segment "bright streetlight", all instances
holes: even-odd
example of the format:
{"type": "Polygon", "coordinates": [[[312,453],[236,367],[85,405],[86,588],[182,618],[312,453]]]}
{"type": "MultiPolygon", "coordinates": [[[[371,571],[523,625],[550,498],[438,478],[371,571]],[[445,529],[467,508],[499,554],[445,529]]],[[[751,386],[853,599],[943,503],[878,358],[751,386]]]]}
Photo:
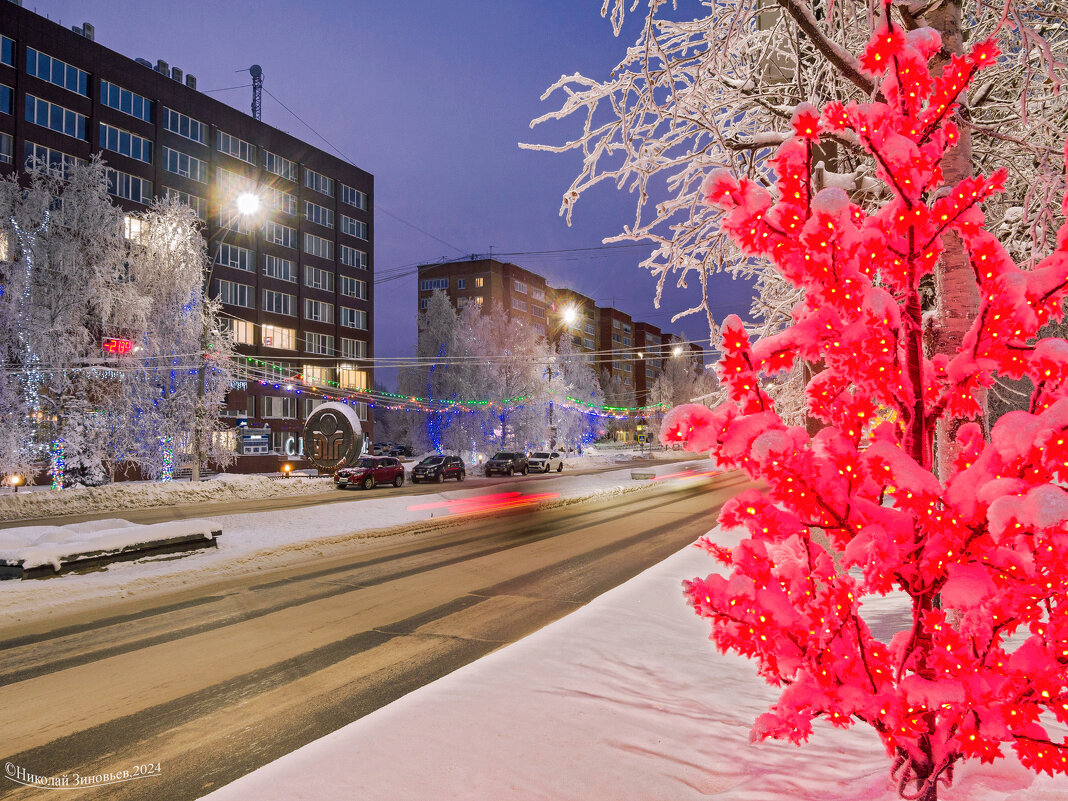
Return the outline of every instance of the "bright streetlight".
{"type": "Polygon", "coordinates": [[[260,199],[256,194],[249,192],[245,192],[237,196],[236,201],[237,210],[241,215],[246,216],[252,215],[258,212],[261,203],[260,199]]]}
{"type": "Polygon", "coordinates": [[[573,306],[567,306],[562,311],[562,318],[565,323],[570,326],[576,322],[578,318],[578,310],[573,306]]]}
{"type": "Polygon", "coordinates": [[[672,353],[674,357],[678,357],[682,355],[683,349],[681,345],[677,345],[673,347],[672,353]]]}

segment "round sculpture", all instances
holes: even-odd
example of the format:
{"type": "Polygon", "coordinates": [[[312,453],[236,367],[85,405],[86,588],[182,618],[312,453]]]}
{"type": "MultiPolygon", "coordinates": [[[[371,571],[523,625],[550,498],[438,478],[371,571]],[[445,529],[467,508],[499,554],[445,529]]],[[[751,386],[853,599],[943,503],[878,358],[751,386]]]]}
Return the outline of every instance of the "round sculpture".
{"type": "Polygon", "coordinates": [[[303,432],[304,453],[319,470],[330,472],[346,465],[353,464],[363,451],[364,437],[360,420],[351,406],[342,403],[330,402],[318,406],[306,422],[303,432]]]}

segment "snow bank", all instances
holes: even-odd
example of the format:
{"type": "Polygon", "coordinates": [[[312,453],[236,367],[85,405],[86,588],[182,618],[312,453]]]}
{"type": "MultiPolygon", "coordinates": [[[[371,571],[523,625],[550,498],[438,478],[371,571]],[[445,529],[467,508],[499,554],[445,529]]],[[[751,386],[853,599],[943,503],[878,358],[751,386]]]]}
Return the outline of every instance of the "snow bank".
{"type": "Polygon", "coordinates": [[[118,553],[141,546],[184,537],[201,537],[208,540],[213,538],[212,532],[220,530],[220,526],[213,521],[206,519],[183,520],[144,525],[122,520],[110,519],[66,526],[33,526],[0,530],[0,563],[19,565],[24,570],[50,565],[55,571],[60,571],[62,563],[78,562],[78,557],[89,554],[118,553]]]}
{"type": "Polygon", "coordinates": [[[329,477],[303,477],[278,480],[259,475],[220,474],[211,480],[195,483],[186,481],[164,482],[120,482],[99,487],[77,487],[56,491],[19,492],[0,496],[0,521],[176,505],[219,502],[310,494],[328,491],[331,487],[329,477]]]}
{"type": "MultiPolygon", "coordinates": [[[[753,664],[735,655],[719,655],[707,640],[708,626],[684,604],[680,581],[710,572],[716,564],[704,551],[688,548],[562,619],[206,796],[204,801],[325,801],[427,798],[475,801],[608,798],[618,801],[717,799],[724,801],[897,801],[888,776],[888,760],[875,734],[861,727],[845,731],[818,724],[810,742],[802,747],[776,742],[750,743],[750,725],[778,694],[756,677],[753,664]]],[[[967,764],[958,770],[955,787],[938,793],[942,801],[1060,801],[1068,790],[1064,777],[1034,776],[1011,758],[993,765],[967,764]]],[[[869,611],[875,620],[900,625],[905,608],[894,599],[880,599],[869,611]]]]}

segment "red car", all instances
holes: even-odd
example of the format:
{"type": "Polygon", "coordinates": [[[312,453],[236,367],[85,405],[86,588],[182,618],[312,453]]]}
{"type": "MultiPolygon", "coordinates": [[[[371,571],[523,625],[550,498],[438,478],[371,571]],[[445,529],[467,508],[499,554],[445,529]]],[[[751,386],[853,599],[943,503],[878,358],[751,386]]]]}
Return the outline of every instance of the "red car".
{"type": "Polygon", "coordinates": [[[391,484],[396,487],[403,486],[405,475],[404,468],[398,459],[391,457],[378,457],[366,456],[361,458],[352,466],[339,469],[334,473],[334,481],[336,486],[341,489],[356,486],[365,489],[371,489],[379,484],[391,484]]]}

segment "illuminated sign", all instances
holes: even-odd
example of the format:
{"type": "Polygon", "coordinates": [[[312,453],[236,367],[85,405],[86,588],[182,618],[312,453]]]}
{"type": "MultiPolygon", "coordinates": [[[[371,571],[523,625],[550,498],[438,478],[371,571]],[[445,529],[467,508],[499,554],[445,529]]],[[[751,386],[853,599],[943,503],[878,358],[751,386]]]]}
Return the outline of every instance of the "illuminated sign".
{"type": "Polygon", "coordinates": [[[110,337],[104,337],[102,341],[102,347],[104,352],[112,355],[125,355],[131,353],[133,349],[133,342],[129,340],[110,337]]]}

